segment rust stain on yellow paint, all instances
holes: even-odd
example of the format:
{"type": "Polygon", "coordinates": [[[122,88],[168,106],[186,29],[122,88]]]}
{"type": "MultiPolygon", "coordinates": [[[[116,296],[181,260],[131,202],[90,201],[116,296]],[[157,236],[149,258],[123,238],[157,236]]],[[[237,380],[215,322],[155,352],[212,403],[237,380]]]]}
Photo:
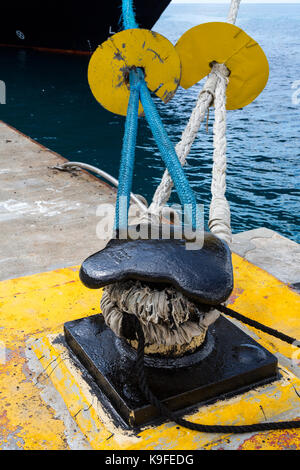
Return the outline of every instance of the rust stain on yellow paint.
{"type": "Polygon", "coordinates": [[[285,431],[276,431],[263,434],[254,435],[250,438],[245,440],[241,445],[238,450],[300,450],[300,436],[298,431],[292,430],[287,430],[285,431]]]}
{"type": "MultiPolygon", "coordinates": [[[[77,266],[7,281],[0,282],[0,344],[5,346],[5,359],[0,365],[0,448],[51,449],[64,449],[70,447],[66,437],[66,424],[56,413],[52,406],[44,400],[39,385],[50,380],[61,397],[75,422],[93,449],[208,449],[231,448],[238,449],[275,448],[300,448],[300,431],[296,430],[261,433],[249,437],[228,435],[196,433],[169,423],[146,428],[136,434],[115,425],[96,397],[92,395],[84,380],[72,365],[67,349],[52,342],[51,338],[62,334],[64,322],[98,313],[101,292],[87,289],[79,282],[77,266]],[[30,347],[45,371],[39,378],[35,377],[28,363],[26,352],[30,347]]],[[[295,419],[299,414],[300,381],[289,366],[296,353],[296,348],[249,327],[249,332],[270,351],[287,361],[280,365],[281,379],[266,386],[257,388],[237,397],[200,408],[188,418],[194,421],[209,424],[248,424],[266,420],[295,419]],[[281,418],[287,414],[290,418],[281,418]]],[[[235,282],[234,290],[230,300],[232,307],[243,314],[300,339],[299,310],[299,295],[272,276],[236,255],[233,255],[235,282]]]]}
{"type": "MultiPolygon", "coordinates": [[[[134,68],[141,68],[144,72],[144,76],[147,87],[166,103],[173,97],[178,87],[181,75],[181,64],[177,51],[170,41],[161,35],[145,29],[130,29],[116,33],[98,47],[91,57],[88,69],[88,79],[91,90],[97,101],[106,109],[117,114],[126,116],[130,92],[129,79],[129,72],[134,68]]],[[[143,115],[143,108],[140,102],[139,107],[139,115],[143,115]]]]}
{"type": "Polygon", "coordinates": [[[0,282],[0,345],[4,356],[0,362],[0,448],[49,449],[65,449],[69,447],[66,441],[65,430],[65,423],[56,417],[55,412],[42,398],[40,391],[29,368],[25,355],[26,343],[29,338],[61,329],[64,322],[68,319],[73,319],[95,313],[96,298],[100,296],[82,286],[78,277],[78,269],[68,268],[51,272],[0,282]]]}

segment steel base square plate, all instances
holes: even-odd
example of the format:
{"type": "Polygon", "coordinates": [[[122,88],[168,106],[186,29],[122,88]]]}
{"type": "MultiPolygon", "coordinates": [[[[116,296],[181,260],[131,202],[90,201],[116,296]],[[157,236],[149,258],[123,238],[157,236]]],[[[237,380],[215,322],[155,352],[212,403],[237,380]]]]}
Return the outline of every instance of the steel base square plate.
{"type": "MultiPolygon", "coordinates": [[[[180,359],[174,360],[153,359],[145,358],[145,370],[150,390],[172,410],[180,410],[240,393],[260,384],[267,383],[278,378],[277,358],[228,320],[222,316],[209,328],[206,340],[199,350],[180,359]]],[[[125,341],[117,337],[105,324],[102,316],[98,314],[92,316],[65,323],[64,328],[66,342],[108,398],[116,411],[130,426],[139,426],[149,422],[158,416],[156,409],[146,401],[139,389],[135,365],[136,353],[125,341]]]]}

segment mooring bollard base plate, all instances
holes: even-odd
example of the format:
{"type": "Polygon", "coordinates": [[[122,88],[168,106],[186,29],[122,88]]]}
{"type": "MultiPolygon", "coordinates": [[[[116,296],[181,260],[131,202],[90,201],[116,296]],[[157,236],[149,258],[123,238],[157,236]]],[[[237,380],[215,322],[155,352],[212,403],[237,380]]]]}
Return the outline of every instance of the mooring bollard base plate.
{"type": "MultiPolygon", "coordinates": [[[[231,322],[221,316],[216,322],[209,327],[209,334],[202,348],[207,348],[201,359],[201,349],[198,353],[200,361],[195,363],[195,354],[184,358],[184,368],[178,360],[180,367],[176,367],[176,361],[171,362],[171,366],[165,367],[158,359],[156,368],[145,362],[145,372],[149,386],[153,393],[172,410],[176,411],[226,398],[279,378],[277,366],[277,358],[231,322]]],[[[157,410],[147,402],[140,391],[136,374],[135,359],[135,352],[128,353],[128,347],[126,342],[117,337],[105,323],[102,316],[98,314],[92,316],[65,323],[64,328],[67,343],[76,356],[108,398],[116,412],[130,425],[134,427],[148,423],[158,416],[157,410]]]]}

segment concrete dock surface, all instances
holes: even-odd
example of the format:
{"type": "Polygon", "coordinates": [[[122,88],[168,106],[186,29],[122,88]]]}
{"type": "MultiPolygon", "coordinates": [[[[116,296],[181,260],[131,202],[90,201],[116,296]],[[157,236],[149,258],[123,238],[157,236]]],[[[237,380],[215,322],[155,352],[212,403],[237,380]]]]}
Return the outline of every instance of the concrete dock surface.
{"type": "MultiPolygon", "coordinates": [[[[62,172],[51,168],[67,161],[63,157],[45,147],[4,123],[0,122],[0,280],[9,279],[79,264],[88,256],[104,247],[107,242],[95,236],[99,218],[95,213],[99,204],[115,204],[116,189],[85,171],[62,172]]],[[[252,263],[267,271],[285,283],[292,284],[300,282],[300,245],[267,228],[262,227],[233,235],[232,250],[252,263]]]]}
{"type": "Polygon", "coordinates": [[[286,284],[299,284],[300,280],[300,245],[294,241],[287,238],[274,231],[264,227],[259,228],[234,234],[233,238],[233,242],[231,246],[232,251],[238,254],[253,264],[265,270],[286,284]]]}
{"type": "Polygon", "coordinates": [[[84,171],[64,172],[50,168],[63,163],[67,160],[36,142],[4,123],[0,121],[0,280],[23,276],[79,264],[88,256],[103,247],[105,243],[96,237],[96,228],[100,218],[96,216],[97,206],[101,203],[115,203],[116,190],[92,175],[84,171]]]}

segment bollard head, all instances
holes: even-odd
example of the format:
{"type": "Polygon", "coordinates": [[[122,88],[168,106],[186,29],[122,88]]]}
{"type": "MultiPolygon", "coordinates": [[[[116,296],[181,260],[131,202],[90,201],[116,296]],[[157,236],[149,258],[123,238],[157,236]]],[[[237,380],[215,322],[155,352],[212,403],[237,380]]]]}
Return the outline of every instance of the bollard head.
{"type": "MultiPolygon", "coordinates": [[[[117,281],[138,280],[153,283],[159,283],[172,285],[176,289],[182,292],[186,297],[198,302],[210,305],[216,305],[227,300],[233,289],[233,274],[230,250],[226,243],[209,233],[205,232],[203,246],[197,250],[187,250],[185,240],[173,238],[135,239],[112,239],[105,248],[86,259],[81,266],[80,273],[81,280],[88,288],[100,288],[117,281]]],[[[141,234],[143,232],[141,224],[141,234]]]]}

